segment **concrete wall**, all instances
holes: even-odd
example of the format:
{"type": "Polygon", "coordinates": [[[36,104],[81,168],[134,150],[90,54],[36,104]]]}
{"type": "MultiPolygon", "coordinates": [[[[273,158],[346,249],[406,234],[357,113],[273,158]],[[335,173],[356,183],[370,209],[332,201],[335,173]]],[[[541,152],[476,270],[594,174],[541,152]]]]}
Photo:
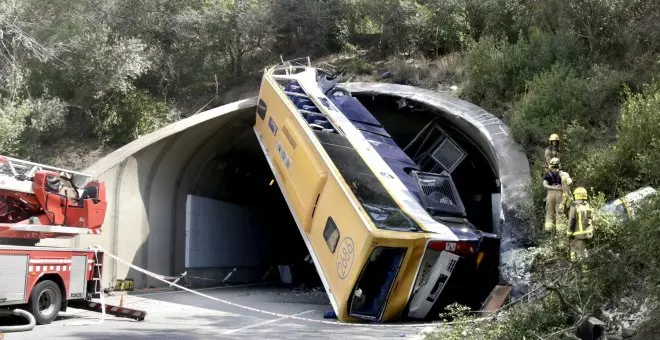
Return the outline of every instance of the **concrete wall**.
{"type": "Polygon", "coordinates": [[[226,202],[188,194],[186,217],[186,233],[185,268],[189,269],[193,268],[198,269],[202,268],[263,267],[266,262],[266,237],[261,228],[262,221],[253,207],[248,207],[226,202]],[[246,247],[243,240],[249,240],[254,243],[246,247]]]}
{"type": "MultiPolygon", "coordinates": [[[[153,272],[164,275],[178,275],[184,271],[186,197],[200,179],[200,172],[205,164],[220,150],[232,147],[234,142],[241,133],[252,133],[256,101],[253,97],[206,111],[175,123],[138,139],[108,155],[86,170],[95,177],[105,181],[109,204],[102,235],[82,236],[68,242],[48,240],[41,244],[66,244],[82,247],[98,245],[132,263],[153,272]]],[[[444,94],[406,86],[386,84],[347,84],[352,92],[399,95],[437,107],[439,114],[447,117],[473,138],[486,152],[499,171],[503,189],[503,221],[513,221],[517,205],[523,198],[521,189],[530,176],[527,160],[518,146],[509,137],[506,127],[496,118],[476,106],[444,94]]],[[[104,285],[111,284],[115,279],[134,278],[136,287],[162,284],[113,261],[109,261],[104,268],[104,285]]]]}

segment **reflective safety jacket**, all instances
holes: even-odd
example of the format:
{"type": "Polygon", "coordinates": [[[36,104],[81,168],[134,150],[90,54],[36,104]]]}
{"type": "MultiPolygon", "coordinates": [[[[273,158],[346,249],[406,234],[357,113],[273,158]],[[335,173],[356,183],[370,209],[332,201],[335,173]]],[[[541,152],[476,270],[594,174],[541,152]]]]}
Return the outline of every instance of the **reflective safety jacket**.
{"type": "Polygon", "coordinates": [[[592,219],[593,215],[593,209],[589,205],[589,204],[583,201],[575,201],[571,206],[569,213],[569,225],[566,236],[578,239],[582,239],[591,238],[593,235],[592,219]]]}
{"type": "Polygon", "coordinates": [[[559,153],[559,149],[551,145],[546,148],[544,152],[546,170],[550,165],[550,160],[555,157],[559,158],[560,154],[559,153]]]}

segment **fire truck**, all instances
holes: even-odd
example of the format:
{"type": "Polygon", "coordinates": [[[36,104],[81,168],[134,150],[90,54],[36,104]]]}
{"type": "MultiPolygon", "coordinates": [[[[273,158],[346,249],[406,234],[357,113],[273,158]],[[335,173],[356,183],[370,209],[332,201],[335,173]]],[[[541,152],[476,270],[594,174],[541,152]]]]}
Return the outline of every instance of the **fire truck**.
{"type": "MultiPolygon", "coordinates": [[[[80,249],[72,248],[36,246],[40,240],[52,238],[67,239],[83,234],[100,234],[107,206],[105,184],[86,174],[4,156],[0,156],[0,309],[20,308],[26,310],[34,317],[36,324],[47,324],[52,322],[60,312],[70,307],[102,312],[102,304],[92,301],[103,294],[101,283],[104,258],[104,251],[94,248],[80,249]]],[[[140,320],[145,318],[146,312],[105,304],[105,312],[112,315],[140,320]]]]}

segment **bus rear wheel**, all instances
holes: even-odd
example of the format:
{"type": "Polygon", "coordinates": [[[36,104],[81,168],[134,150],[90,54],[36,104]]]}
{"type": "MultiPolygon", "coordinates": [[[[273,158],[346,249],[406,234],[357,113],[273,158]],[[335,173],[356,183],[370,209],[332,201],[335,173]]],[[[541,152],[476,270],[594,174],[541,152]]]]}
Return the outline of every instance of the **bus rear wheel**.
{"type": "Polygon", "coordinates": [[[35,318],[37,324],[42,325],[51,323],[57,316],[59,312],[62,300],[62,298],[59,286],[54,282],[49,280],[45,280],[36,284],[31,293],[28,306],[30,312],[35,318]]]}

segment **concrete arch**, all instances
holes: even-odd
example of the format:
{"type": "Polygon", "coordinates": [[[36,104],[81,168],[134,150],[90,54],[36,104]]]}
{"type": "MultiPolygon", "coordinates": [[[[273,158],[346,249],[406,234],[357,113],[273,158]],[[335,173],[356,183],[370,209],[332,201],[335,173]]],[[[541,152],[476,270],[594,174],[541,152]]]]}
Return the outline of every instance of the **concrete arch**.
{"type": "MultiPolygon", "coordinates": [[[[206,111],[182,120],[140,138],[113,152],[85,170],[95,177],[105,181],[109,203],[102,235],[85,235],[72,240],[70,245],[83,247],[99,245],[126,260],[155,273],[166,275],[177,275],[184,271],[186,196],[199,186],[203,169],[221,149],[236,148],[240,136],[251,135],[257,98],[252,97],[206,111]]],[[[530,176],[527,159],[520,147],[511,140],[506,126],[498,119],[479,107],[445,94],[402,85],[361,83],[351,83],[343,85],[355,94],[397,96],[435,108],[438,114],[453,122],[483,149],[497,170],[501,182],[503,235],[515,221],[515,213],[524,197],[522,189],[530,176]]],[[[104,269],[104,285],[127,277],[129,269],[112,261],[104,269]]],[[[141,275],[134,278],[136,287],[159,284],[141,275]]]]}

